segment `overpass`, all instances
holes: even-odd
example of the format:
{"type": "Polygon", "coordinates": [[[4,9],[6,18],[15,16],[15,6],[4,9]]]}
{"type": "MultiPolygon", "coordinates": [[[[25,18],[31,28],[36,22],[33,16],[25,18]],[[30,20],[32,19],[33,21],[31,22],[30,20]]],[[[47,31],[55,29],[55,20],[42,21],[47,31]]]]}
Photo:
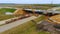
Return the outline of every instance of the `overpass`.
{"type": "Polygon", "coordinates": [[[60,11],[50,10],[43,10],[31,9],[22,9],[26,12],[31,13],[35,12],[33,13],[40,14],[49,15],[53,15],[60,14],[60,11]]]}

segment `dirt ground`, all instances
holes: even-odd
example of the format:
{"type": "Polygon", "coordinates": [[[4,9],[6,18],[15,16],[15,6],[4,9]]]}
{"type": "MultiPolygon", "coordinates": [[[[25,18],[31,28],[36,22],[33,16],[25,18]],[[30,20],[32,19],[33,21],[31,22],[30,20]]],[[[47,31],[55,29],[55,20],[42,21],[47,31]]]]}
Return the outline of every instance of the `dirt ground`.
{"type": "MultiPolygon", "coordinates": [[[[58,28],[53,26],[55,26],[55,24],[50,23],[46,21],[43,21],[43,22],[37,25],[37,29],[40,30],[47,31],[51,33],[49,34],[60,34],[60,30],[59,32],[60,28],[58,31],[58,28]]],[[[56,26],[57,26],[57,25],[56,24],[56,26]]]]}

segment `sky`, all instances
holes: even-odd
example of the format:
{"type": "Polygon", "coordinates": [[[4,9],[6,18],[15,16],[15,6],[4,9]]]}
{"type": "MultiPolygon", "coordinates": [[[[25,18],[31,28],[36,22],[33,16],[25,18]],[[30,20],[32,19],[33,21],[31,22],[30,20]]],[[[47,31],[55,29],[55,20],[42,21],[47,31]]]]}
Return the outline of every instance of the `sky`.
{"type": "Polygon", "coordinates": [[[22,4],[50,4],[51,3],[56,4],[60,4],[60,0],[0,0],[0,3],[11,3],[22,4]]]}

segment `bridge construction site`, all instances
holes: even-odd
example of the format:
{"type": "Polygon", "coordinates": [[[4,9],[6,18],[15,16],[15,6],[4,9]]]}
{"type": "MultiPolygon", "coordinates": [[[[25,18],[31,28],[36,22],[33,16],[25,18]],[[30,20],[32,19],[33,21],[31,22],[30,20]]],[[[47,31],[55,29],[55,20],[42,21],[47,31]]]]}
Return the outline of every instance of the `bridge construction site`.
{"type": "MultiPolygon", "coordinates": [[[[56,11],[56,9],[52,10],[54,8],[50,9],[46,10],[42,10],[38,9],[40,10],[36,9],[31,9],[27,8],[29,9],[21,8],[18,8],[14,9],[14,12],[9,12],[5,12],[4,14],[1,14],[3,15],[7,14],[5,15],[11,15],[10,16],[12,15],[13,17],[5,20],[5,19],[0,21],[0,34],[29,34],[27,33],[33,34],[31,33],[36,34],[40,33],[41,34],[43,31],[44,33],[42,34],[46,33],[47,34],[60,34],[60,11],[56,11]]],[[[8,7],[8,8],[12,9],[9,7],[8,7]]],[[[53,7],[55,8],[57,7],[53,7]]],[[[4,9],[5,9],[5,8],[4,7],[4,9]]]]}

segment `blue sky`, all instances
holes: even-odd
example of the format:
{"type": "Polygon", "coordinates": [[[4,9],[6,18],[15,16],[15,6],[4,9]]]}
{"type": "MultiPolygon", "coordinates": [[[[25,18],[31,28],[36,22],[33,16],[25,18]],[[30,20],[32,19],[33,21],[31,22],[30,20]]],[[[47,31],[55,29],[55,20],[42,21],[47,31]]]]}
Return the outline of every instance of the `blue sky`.
{"type": "Polygon", "coordinates": [[[0,3],[15,3],[19,4],[17,3],[22,4],[47,4],[48,2],[48,4],[52,2],[50,1],[53,1],[54,4],[60,4],[60,0],[4,0],[0,0],[0,3]]]}

